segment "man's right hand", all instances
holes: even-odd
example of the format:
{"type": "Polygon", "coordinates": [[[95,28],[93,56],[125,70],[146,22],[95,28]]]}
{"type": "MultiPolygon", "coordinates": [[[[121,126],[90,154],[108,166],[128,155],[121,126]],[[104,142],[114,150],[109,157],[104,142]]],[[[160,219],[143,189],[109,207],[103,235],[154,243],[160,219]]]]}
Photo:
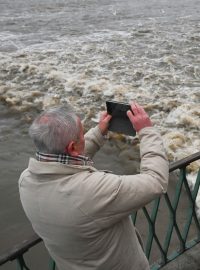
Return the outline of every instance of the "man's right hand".
{"type": "Polygon", "coordinates": [[[142,129],[146,127],[151,127],[152,125],[152,123],[148,115],[142,107],[135,102],[134,102],[130,104],[131,106],[131,110],[127,111],[127,115],[133,126],[136,131],[137,132],[138,132],[142,129]]]}
{"type": "Polygon", "coordinates": [[[100,130],[102,134],[102,135],[106,135],[108,131],[109,121],[111,120],[112,116],[110,115],[105,111],[104,111],[102,112],[101,112],[100,116],[100,120],[98,125],[100,130]]]}

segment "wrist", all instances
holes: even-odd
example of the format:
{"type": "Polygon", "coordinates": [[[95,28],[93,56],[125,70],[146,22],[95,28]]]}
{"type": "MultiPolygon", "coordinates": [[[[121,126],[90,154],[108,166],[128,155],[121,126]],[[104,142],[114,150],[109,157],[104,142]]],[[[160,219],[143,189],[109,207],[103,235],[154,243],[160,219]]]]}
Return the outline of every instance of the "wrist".
{"type": "Polygon", "coordinates": [[[138,132],[143,129],[145,128],[152,127],[154,126],[150,123],[148,124],[147,124],[137,128],[136,131],[137,132],[138,132]]]}

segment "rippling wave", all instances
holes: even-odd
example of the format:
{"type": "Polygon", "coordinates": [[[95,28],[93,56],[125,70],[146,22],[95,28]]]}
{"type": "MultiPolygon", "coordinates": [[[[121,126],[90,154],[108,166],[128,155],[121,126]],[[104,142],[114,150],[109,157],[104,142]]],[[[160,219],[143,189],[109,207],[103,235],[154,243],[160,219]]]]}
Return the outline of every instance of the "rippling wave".
{"type": "MultiPolygon", "coordinates": [[[[114,1],[107,3],[103,1],[59,1],[53,2],[49,0],[44,1],[40,4],[36,1],[25,1],[19,0],[13,2],[13,6],[4,3],[0,23],[1,27],[0,38],[0,101],[6,104],[17,113],[21,114],[25,121],[30,121],[36,113],[47,107],[70,102],[77,110],[85,115],[84,122],[87,128],[91,127],[98,116],[99,110],[105,109],[105,100],[112,99],[125,102],[135,100],[145,107],[151,118],[162,134],[167,152],[170,161],[184,157],[199,150],[200,146],[199,134],[200,124],[200,63],[199,59],[200,51],[199,43],[200,39],[200,25],[197,17],[198,3],[191,4],[190,1],[162,1],[159,5],[156,0],[152,2],[142,1],[138,4],[134,1],[126,1],[121,3],[114,1]]],[[[192,172],[196,172],[200,164],[196,162],[188,169],[192,172]]]]}

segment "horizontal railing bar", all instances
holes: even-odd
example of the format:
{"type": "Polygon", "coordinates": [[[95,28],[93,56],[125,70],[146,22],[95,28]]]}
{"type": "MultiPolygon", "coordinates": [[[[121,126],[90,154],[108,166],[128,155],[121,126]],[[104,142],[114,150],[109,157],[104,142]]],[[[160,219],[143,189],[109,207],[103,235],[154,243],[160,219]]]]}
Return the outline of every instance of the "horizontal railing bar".
{"type": "Polygon", "coordinates": [[[26,252],[32,247],[41,242],[42,242],[42,239],[35,234],[27,240],[25,240],[21,243],[15,246],[10,250],[7,253],[0,255],[0,265],[2,265],[8,261],[11,261],[15,259],[26,252]]]}
{"type": "MultiPolygon", "coordinates": [[[[34,235],[27,240],[25,240],[21,243],[15,246],[6,253],[0,255],[0,265],[2,265],[6,263],[7,261],[11,261],[15,259],[26,252],[32,247],[41,242],[42,242],[42,239],[35,234],[32,234],[34,235]]],[[[199,159],[200,159],[200,152],[198,152],[196,153],[178,161],[174,162],[172,162],[169,166],[169,172],[171,172],[177,169],[184,167],[193,162],[199,159]]]]}
{"type": "Polygon", "coordinates": [[[198,152],[196,153],[191,155],[178,161],[172,162],[169,166],[169,172],[171,172],[177,169],[179,169],[186,166],[195,161],[199,159],[200,159],[200,152],[198,152]]]}

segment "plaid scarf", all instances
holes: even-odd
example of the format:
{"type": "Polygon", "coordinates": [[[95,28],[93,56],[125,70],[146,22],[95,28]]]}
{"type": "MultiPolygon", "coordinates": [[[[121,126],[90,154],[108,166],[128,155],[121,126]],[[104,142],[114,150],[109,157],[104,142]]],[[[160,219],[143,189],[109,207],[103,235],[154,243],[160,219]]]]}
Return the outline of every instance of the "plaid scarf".
{"type": "Polygon", "coordinates": [[[64,154],[49,154],[38,152],[36,152],[36,158],[38,161],[51,162],[57,162],[70,165],[82,165],[93,166],[94,162],[88,157],[80,155],[76,157],[71,156],[63,153],[64,154]]]}

